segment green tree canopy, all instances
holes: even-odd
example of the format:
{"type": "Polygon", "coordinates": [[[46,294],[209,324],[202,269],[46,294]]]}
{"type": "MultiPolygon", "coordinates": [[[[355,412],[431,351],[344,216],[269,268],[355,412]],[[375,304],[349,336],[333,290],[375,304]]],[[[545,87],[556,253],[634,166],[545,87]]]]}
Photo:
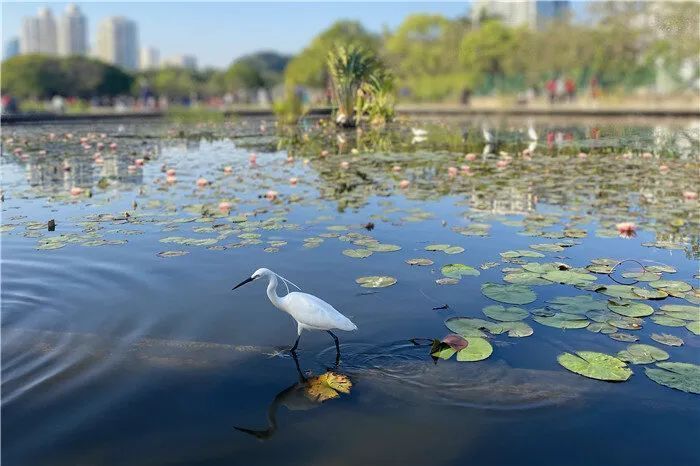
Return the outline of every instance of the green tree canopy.
{"type": "Polygon", "coordinates": [[[326,86],[328,79],[326,60],[329,52],[337,45],[343,46],[354,45],[370,51],[376,54],[379,46],[379,37],[368,32],[358,21],[338,21],[313,39],[311,44],[289,62],[285,71],[285,82],[289,85],[302,84],[313,87],[322,88],[326,86]]]}

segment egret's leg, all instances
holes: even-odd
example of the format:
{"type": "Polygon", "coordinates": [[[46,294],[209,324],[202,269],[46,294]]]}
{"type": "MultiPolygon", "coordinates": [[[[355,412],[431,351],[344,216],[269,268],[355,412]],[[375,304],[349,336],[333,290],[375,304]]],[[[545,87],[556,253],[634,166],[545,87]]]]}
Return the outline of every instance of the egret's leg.
{"type": "Polygon", "coordinates": [[[290,350],[290,352],[294,353],[296,350],[297,349],[300,338],[300,334],[299,334],[293,346],[290,350]]]}
{"type": "Polygon", "coordinates": [[[302,371],[301,370],[300,366],[296,352],[292,351],[291,354],[294,361],[297,372],[298,372],[299,380],[302,383],[307,381],[306,377],[304,376],[302,371]]]}
{"type": "Polygon", "coordinates": [[[339,364],[340,356],[339,341],[337,337],[332,331],[328,330],[327,332],[333,337],[335,343],[336,351],[336,366],[339,364]]]}

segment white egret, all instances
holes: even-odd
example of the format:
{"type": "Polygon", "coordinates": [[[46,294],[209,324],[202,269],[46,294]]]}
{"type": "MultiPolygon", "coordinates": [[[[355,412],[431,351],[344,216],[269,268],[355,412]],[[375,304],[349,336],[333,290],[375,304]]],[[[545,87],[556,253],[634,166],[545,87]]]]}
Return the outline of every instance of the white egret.
{"type": "Polygon", "coordinates": [[[538,135],[535,129],[532,121],[528,121],[528,128],[527,133],[530,140],[531,141],[537,141],[538,139],[538,135]]]}
{"type": "Polygon", "coordinates": [[[484,125],[483,127],[482,125],[482,135],[487,144],[492,144],[495,142],[495,138],[493,134],[488,127],[484,125]]]}
{"type": "Polygon", "coordinates": [[[243,285],[263,277],[268,277],[267,295],[274,306],[290,315],[297,323],[297,330],[298,336],[290,351],[293,352],[297,349],[302,330],[322,330],[328,332],[334,339],[337,354],[336,361],[338,361],[340,354],[338,337],[330,330],[335,329],[350,331],[358,329],[356,325],[332,306],[318,297],[302,292],[289,292],[288,283],[300,290],[298,286],[281,276],[266,268],[260,268],[249,277],[234,287],[233,290],[243,285]],[[278,284],[278,278],[282,280],[287,290],[287,294],[281,297],[277,295],[276,289],[278,284]]]}

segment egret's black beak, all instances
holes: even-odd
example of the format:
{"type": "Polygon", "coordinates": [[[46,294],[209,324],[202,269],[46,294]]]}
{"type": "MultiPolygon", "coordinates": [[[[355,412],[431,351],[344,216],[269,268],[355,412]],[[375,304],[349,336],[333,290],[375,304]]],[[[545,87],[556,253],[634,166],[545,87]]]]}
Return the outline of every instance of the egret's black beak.
{"type": "Polygon", "coordinates": [[[254,278],[252,277],[250,277],[248,278],[237,285],[231,290],[234,290],[254,280],[254,278]]]}

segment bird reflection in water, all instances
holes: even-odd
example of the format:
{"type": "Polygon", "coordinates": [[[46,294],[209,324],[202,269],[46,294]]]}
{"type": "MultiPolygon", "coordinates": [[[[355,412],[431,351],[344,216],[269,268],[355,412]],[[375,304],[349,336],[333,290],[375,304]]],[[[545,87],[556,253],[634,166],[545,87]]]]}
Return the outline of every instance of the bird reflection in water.
{"type": "Polygon", "coordinates": [[[328,400],[340,397],[340,393],[349,395],[352,383],[346,375],[329,370],[318,376],[305,376],[300,367],[296,352],[291,352],[298,375],[298,382],[278,393],[269,405],[267,413],[268,428],[263,430],[256,430],[233,426],[237,430],[249,434],[260,440],[266,440],[272,437],[277,429],[277,411],[281,405],[292,411],[307,411],[317,407],[328,400]]]}

